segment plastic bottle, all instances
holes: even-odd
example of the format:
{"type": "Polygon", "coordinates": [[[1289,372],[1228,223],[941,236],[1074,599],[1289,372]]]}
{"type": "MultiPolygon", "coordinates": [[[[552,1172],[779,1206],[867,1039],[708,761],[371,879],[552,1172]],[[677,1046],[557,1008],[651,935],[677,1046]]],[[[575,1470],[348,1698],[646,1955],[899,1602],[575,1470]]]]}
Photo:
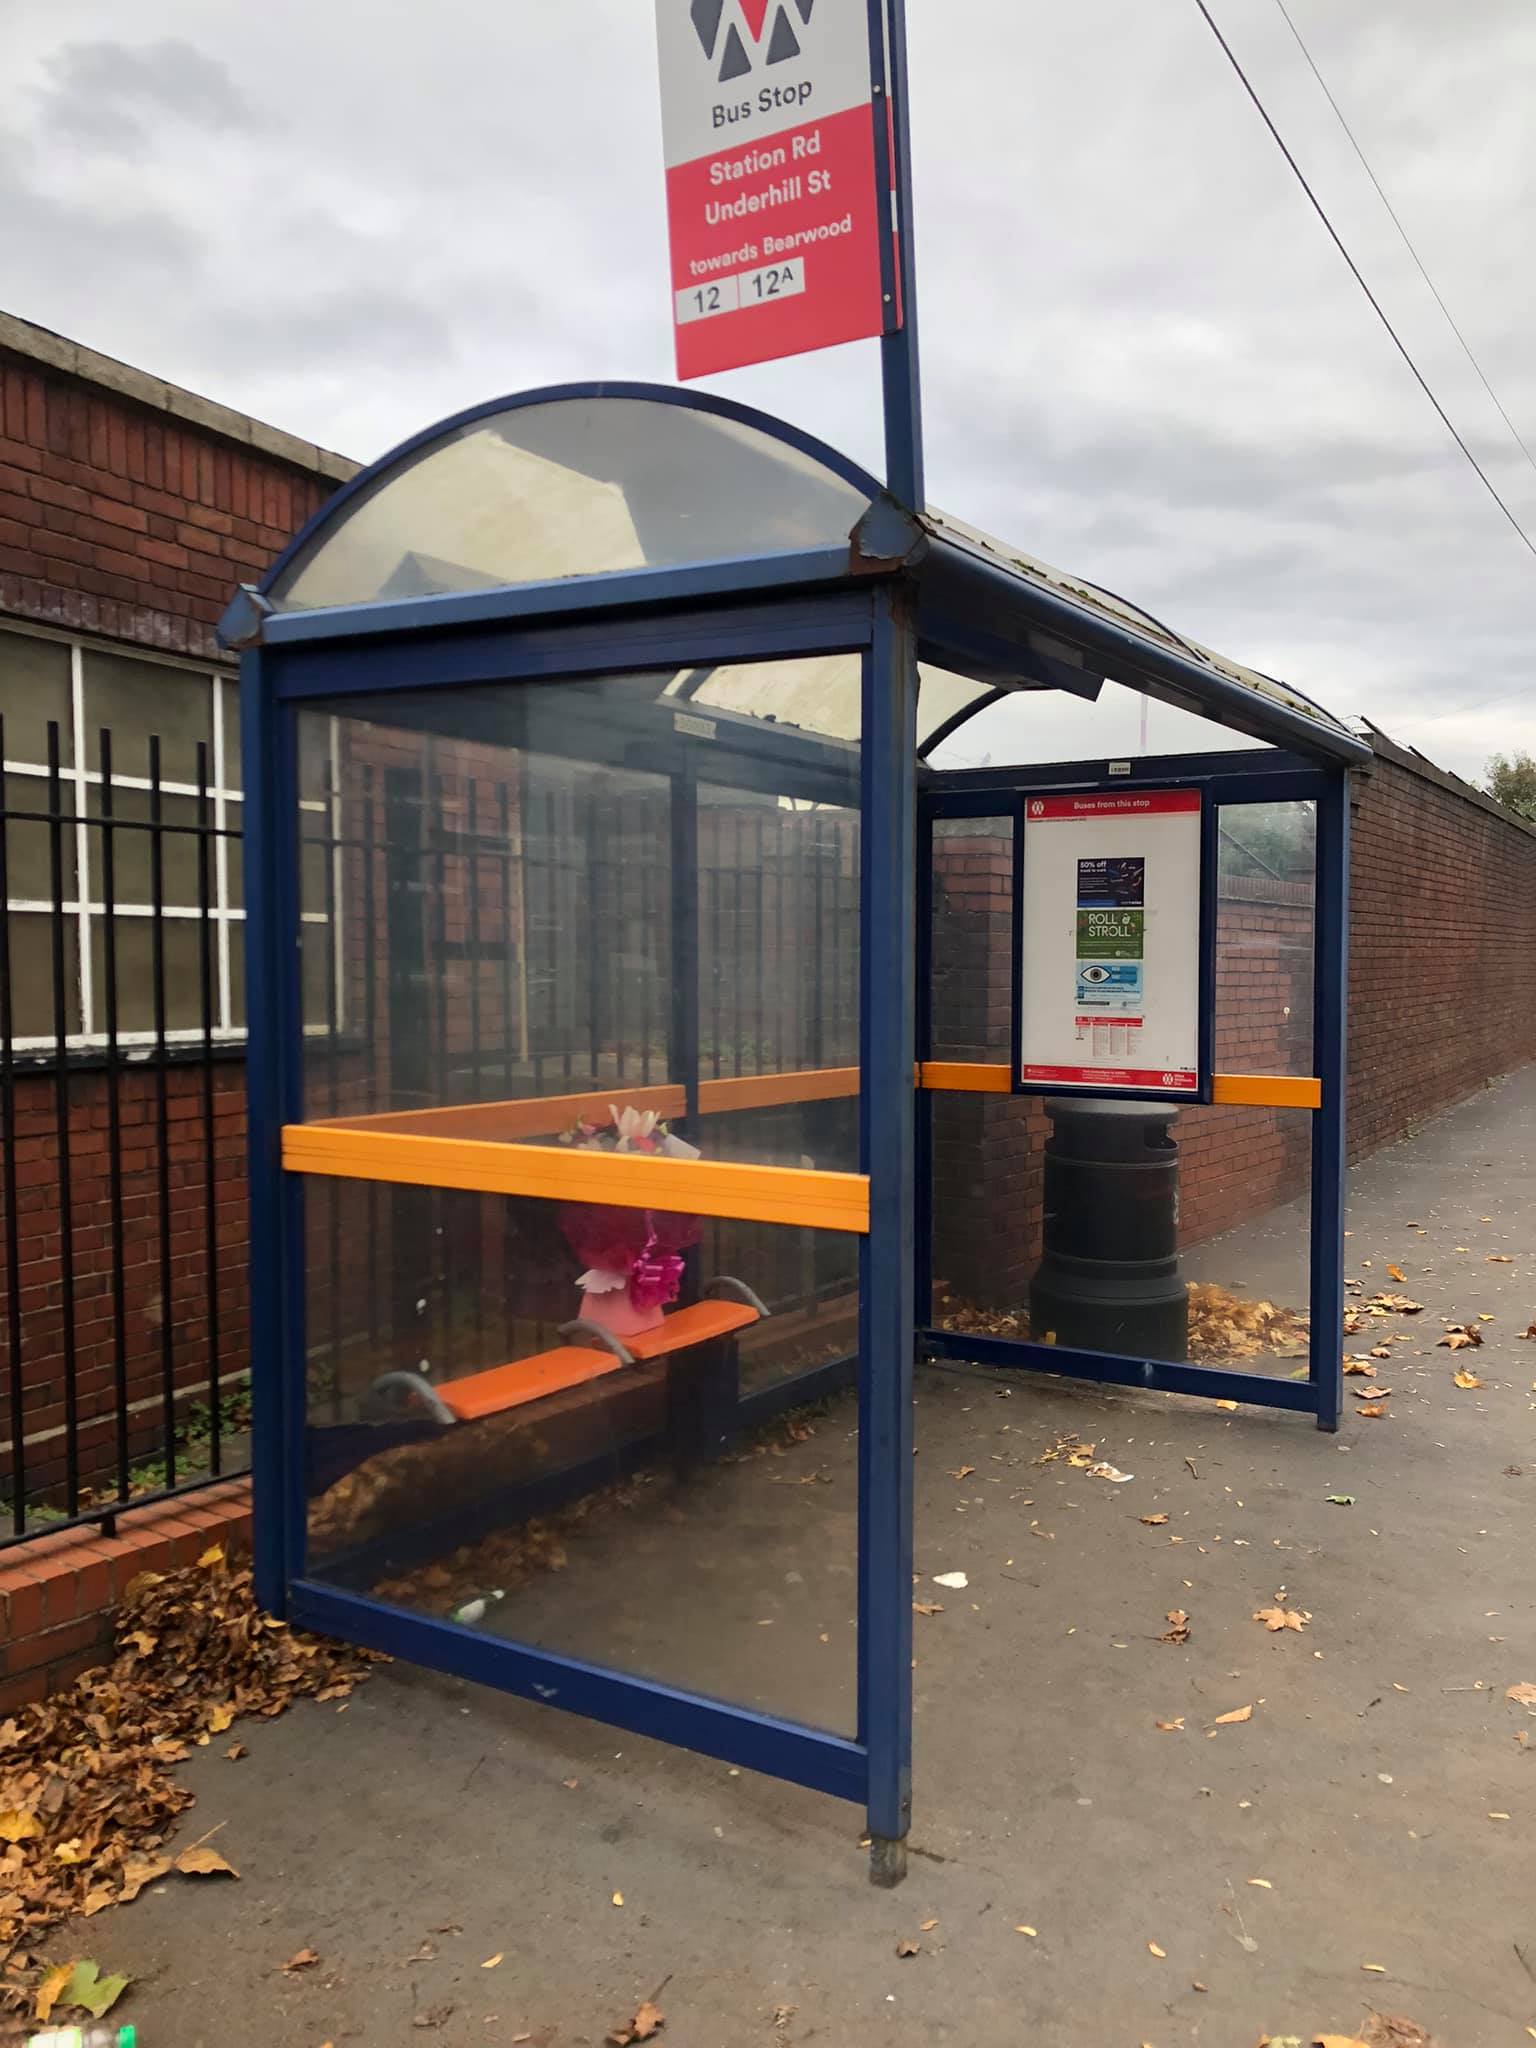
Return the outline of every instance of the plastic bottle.
{"type": "Polygon", "coordinates": [[[131,2024],[119,2026],[113,2023],[99,2022],[84,2027],[68,2026],[54,2027],[28,2036],[24,2048],[137,2048],[136,2027],[131,2024]]]}

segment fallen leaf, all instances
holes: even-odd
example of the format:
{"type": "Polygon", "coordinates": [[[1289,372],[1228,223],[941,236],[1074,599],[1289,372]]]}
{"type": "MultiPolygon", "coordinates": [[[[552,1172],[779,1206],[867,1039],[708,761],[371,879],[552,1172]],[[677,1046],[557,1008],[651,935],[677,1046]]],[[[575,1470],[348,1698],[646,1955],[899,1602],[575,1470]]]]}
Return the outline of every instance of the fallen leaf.
{"type": "Polygon", "coordinates": [[[1216,1717],[1214,1725],[1221,1726],[1246,1722],[1251,1719],[1254,1709],[1251,1703],[1240,1708],[1216,1717]]]}
{"type": "Polygon", "coordinates": [[[968,1575],[963,1571],[952,1571],[933,1576],[933,1583],[951,1590],[962,1590],[968,1587],[968,1575]]]}
{"type": "Polygon", "coordinates": [[[1236,1412],[1239,1404],[1235,1400],[1217,1399],[1214,1404],[1217,1409],[1227,1411],[1236,1412]]]}
{"type": "Polygon", "coordinates": [[[1167,1611],[1166,1619],[1171,1626],[1160,1636],[1159,1640],[1175,1644],[1187,1643],[1190,1636],[1189,1617],[1185,1610],[1175,1610],[1167,1611]]]}
{"type": "Polygon", "coordinates": [[[944,1612],[943,1603],[915,1601],[911,1604],[914,1613],[925,1616],[930,1616],[944,1612]]]}
{"type": "Polygon", "coordinates": [[[615,1907],[622,1907],[624,1904],[624,1898],[622,1892],[616,1890],[612,1895],[611,1903],[615,1907]]]}
{"type": "Polygon", "coordinates": [[[62,1991],[71,1978],[75,1966],[72,1961],[49,1967],[39,1983],[35,1993],[34,2015],[37,2020],[45,2022],[49,2019],[62,1991]]]}
{"type": "Polygon", "coordinates": [[[58,1997],[58,2002],[66,2006],[80,2007],[99,2019],[118,2001],[130,1980],[124,1973],[101,1978],[98,1964],[90,1959],[73,1963],[69,1976],[58,1997]]]}
{"type": "Polygon", "coordinates": [[[12,1808],[0,1813],[0,1839],[13,1845],[29,1839],[39,1838],[45,1833],[44,1828],[32,1812],[22,1809],[12,1808]]]}
{"type": "Polygon", "coordinates": [[[939,1925],[938,1919],[935,1917],[920,1923],[920,1932],[930,1932],[939,1925]]]}
{"type": "Polygon", "coordinates": [[[1375,1963],[1362,1963],[1360,1967],[1364,1972],[1378,1974],[1386,1974],[1386,1966],[1375,1963]]]}
{"type": "Polygon", "coordinates": [[[1149,1941],[1146,1945],[1149,1953],[1157,1959],[1166,1959],[1166,1951],[1154,1941],[1149,1941]]]}
{"type": "Polygon", "coordinates": [[[115,1901],[116,1895],[110,1886],[103,1885],[92,1889],[85,1897],[80,1907],[81,1917],[92,1917],[115,1901]]]}
{"type": "Polygon", "coordinates": [[[652,2001],[647,2000],[642,2003],[629,2023],[626,2041],[642,2041],[652,2038],[665,2024],[664,2014],[652,2001]]]}
{"type": "Polygon", "coordinates": [[[122,1865],[122,1889],[120,1895],[124,1903],[131,1902],[146,1885],[156,1882],[171,1871],[173,1861],[168,1857],[157,1856],[145,1858],[130,1858],[122,1865]]]}
{"type": "Polygon", "coordinates": [[[951,1469],[949,1475],[957,1480],[961,1480],[972,1475],[978,1469],[973,1465],[965,1464],[958,1468],[951,1469]]]}
{"type": "Polygon", "coordinates": [[[227,1760],[239,1760],[247,1755],[248,1751],[245,1745],[237,1741],[226,1750],[225,1755],[227,1760]]]}
{"type": "Polygon", "coordinates": [[[909,1937],[903,1937],[898,1939],[895,1949],[896,1955],[900,1958],[910,1958],[920,1953],[921,1943],[909,1937]]]}
{"type": "Polygon", "coordinates": [[[1356,1411],[1357,1415],[1369,1419],[1378,1419],[1384,1416],[1388,1411],[1381,1404],[1364,1404],[1356,1411]]]}
{"type": "Polygon", "coordinates": [[[1405,1282],[1406,1276],[1400,1267],[1395,1264],[1389,1264],[1386,1268],[1387,1274],[1391,1279],[1400,1284],[1405,1282]]]}
{"type": "Polygon", "coordinates": [[[201,1845],[192,1845],[180,1853],[175,1860],[175,1868],[179,1873],[195,1876],[226,1874],[237,1879],[239,1872],[215,1850],[201,1845]]]}
{"type": "Polygon", "coordinates": [[[1159,1731],[1168,1732],[1179,1732],[1184,1730],[1185,1722],[1184,1717],[1180,1716],[1170,1720],[1157,1720],[1154,1725],[1159,1731]]]}
{"type": "Polygon", "coordinates": [[[1328,1504],[1347,1505],[1354,1505],[1356,1500],[1355,1496],[1347,1494],[1334,1494],[1326,1497],[1328,1504]]]}
{"type": "Polygon", "coordinates": [[[1484,1384],[1478,1375],[1466,1368],[1459,1368],[1453,1374],[1453,1384],[1459,1388],[1465,1390],[1481,1388],[1484,1384]]]}
{"type": "Polygon", "coordinates": [[[1017,1924],[1014,1929],[1015,1933],[1031,1938],[1038,1938],[1036,1928],[1027,1924],[1017,1924]]]}
{"type": "Polygon", "coordinates": [[[1330,2034],[1313,2037],[1312,2048],[1368,2048],[1366,2044],[1358,2037],[1330,2034]]]}
{"type": "Polygon", "coordinates": [[[483,1970],[489,1970],[498,1967],[503,1960],[504,1952],[497,1952],[489,1958],[484,1960],[480,1966],[483,1970]]]}
{"type": "Polygon", "coordinates": [[[1140,1516],[1139,1520],[1143,1525],[1154,1527],[1166,1525],[1169,1518],[1167,1514],[1162,1512],[1149,1515],[1140,1516]]]}
{"type": "Polygon", "coordinates": [[[1277,1605],[1256,1610],[1251,1617],[1256,1621],[1262,1622],[1268,1631],[1275,1632],[1286,1630],[1301,1632],[1312,1617],[1308,1612],[1290,1609],[1277,1605]]]}
{"type": "Polygon", "coordinates": [[[573,1777],[562,1781],[564,1789],[574,1790],[579,1788],[579,1779],[573,1777]]]}
{"type": "Polygon", "coordinates": [[[1522,1705],[1536,1707],[1536,1683],[1522,1682],[1509,1686],[1506,1691],[1506,1698],[1522,1705]]]}
{"type": "Polygon", "coordinates": [[[1511,1814],[1501,1811],[1490,1811],[1486,1817],[1493,1821],[1507,1821],[1511,1819],[1511,1814]]]}
{"type": "Polygon", "coordinates": [[[1255,1877],[1245,1881],[1249,1886],[1269,1890],[1274,1888],[1270,1880],[1255,1877]]]}
{"type": "Polygon", "coordinates": [[[1362,1400],[1384,1400],[1390,1397],[1393,1390],[1380,1385],[1378,1382],[1373,1381],[1363,1387],[1350,1389],[1352,1396],[1362,1400]]]}
{"type": "Polygon", "coordinates": [[[225,1558],[225,1553],[222,1545],[216,1544],[211,1546],[202,1553],[196,1561],[199,1568],[211,1568],[223,1563],[225,1558]]]}
{"type": "Polygon", "coordinates": [[[1490,1263],[1513,1263],[1512,1255],[1495,1253],[1486,1255],[1485,1262],[1490,1263]]]}
{"type": "Polygon", "coordinates": [[[302,1970],[317,1965],[321,1959],[318,1953],[311,1947],[306,1946],[302,1948],[280,1966],[285,1974],[294,1974],[302,1970]]]}

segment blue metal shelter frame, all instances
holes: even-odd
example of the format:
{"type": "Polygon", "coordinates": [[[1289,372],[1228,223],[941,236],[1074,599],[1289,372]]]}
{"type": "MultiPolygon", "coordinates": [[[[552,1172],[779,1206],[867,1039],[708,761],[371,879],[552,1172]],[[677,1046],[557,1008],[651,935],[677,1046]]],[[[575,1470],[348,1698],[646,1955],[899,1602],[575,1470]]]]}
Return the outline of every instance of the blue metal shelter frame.
{"type": "MultiPolygon", "coordinates": [[[[566,386],[478,407],[411,440],[336,493],[262,581],[233,600],[222,633],[242,653],[248,959],[252,1308],[258,1592],[268,1609],[335,1635],[850,1799],[866,1808],[877,1882],[900,1878],[910,1814],[913,1359],[941,1356],[1300,1410],[1336,1427],[1342,1283],[1344,1002],[1349,765],[1368,757],[1362,743],[1295,693],[1211,656],[1124,604],[892,498],[858,466],[783,423],[717,398],[641,384],[566,386]],[[304,1178],[284,1167],[283,1132],[302,1121],[297,713],[318,701],[827,654],[856,654],[861,664],[861,1170],[868,1183],[868,1229],[861,1239],[858,1377],[861,1400],[856,1734],[843,1737],[400,1609],[306,1573],[304,1178]],[[931,1296],[931,1096],[913,1085],[929,1056],[931,837],[935,821],[1015,809],[1031,789],[1093,786],[1106,765],[945,773],[928,765],[917,745],[921,663],[975,683],[973,700],[927,732],[930,749],[963,719],[1012,690],[1064,688],[1091,697],[1105,676],[1241,729],[1261,744],[1258,752],[1133,763],[1132,778],[1200,789],[1209,833],[1221,803],[1304,798],[1318,805],[1315,1032],[1323,1097],[1313,1122],[1311,1371],[1305,1383],[952,1335],[933,1327],[931,1296]],[[865,508],[845,541],[522,582],[469,578],[470,586],[285,609],[292,581],[357,511],[455,434],[535,408],[580,407],[599,421],[613,400],[662,409],[761,437],[858,492],[865,508]]],[[[817,747],[779,729],[781,746],[817,747]]]]}

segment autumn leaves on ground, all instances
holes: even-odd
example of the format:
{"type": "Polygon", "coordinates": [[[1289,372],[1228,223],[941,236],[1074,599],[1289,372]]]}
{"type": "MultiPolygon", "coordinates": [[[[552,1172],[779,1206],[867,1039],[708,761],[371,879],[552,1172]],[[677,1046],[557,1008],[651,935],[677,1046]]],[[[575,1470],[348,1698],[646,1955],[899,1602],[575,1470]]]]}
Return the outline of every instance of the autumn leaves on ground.
{"type": "MultiPolygon", "coordinates": [[[[173,1850],[167,1844],[177,1816],[194,1800],[173,1769],[192,1749],[224,1738],[241,1715],[276,1716],[298,1697],[343,1701],[367,1672],[369,1654],[299,1636],[255,1607],[249,1570],[234,1570],[216,1545],[193,1567],[166,1575],[144,1573],[129,1587],[117,1628],[117,1653],[111,1665],[85,1675],[75,1687],[0,1724],[0,2011],[38,2021],[109,2013],[127,1988],[126,1976],[100,1974],[90,1957],[62,1952],[54,1935],[65,1919],[88,1920],[155,1883],[234,1879],[239,1873],[214,1844],[218,1828],[173,1850]]],[[[232,1764],[246,1753],[237,1739],[224,1752],[232,1764]]]]}

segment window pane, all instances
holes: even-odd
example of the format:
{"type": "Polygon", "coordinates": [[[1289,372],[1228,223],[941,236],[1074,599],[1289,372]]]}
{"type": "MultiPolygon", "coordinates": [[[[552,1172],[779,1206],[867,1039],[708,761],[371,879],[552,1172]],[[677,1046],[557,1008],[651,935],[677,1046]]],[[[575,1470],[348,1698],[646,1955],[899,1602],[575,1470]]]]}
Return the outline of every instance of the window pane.
{"type": "MultiPolygon", "coordinates": [[[[151,792],[113,784],[111,828],[114,904],[149,906],[153,901],[153,850],[156,834],[151,825],[151,792]]],[[[197,797],[160,794],[161,903],[166,906],[197,908],[201,904],[197,831],[199,813],[197,797]]],[[[88,835],[89,884],[92,902],[104,902],[106,825],[94,825],[88,835]]],[[[103,815],[101,786],[89,785],[86,797],[86,816],[100,820],[103,815]]],[[[210,833],[207,888],[210,905],[217,903],[217,876],[210,833]]],[[[212,825],[214,808],[209,800],[208,823],[212,825]]]]}
{"type": "Polygon", "coordinates": [[[763,1320],[748,1310],[723,1340],[640,1354],[626,1366],[585,1338],[568,1348],[558,1328],[587,1301],[578,1288],[592,1231],[647,1212],[594,1212],[580,1205],[314,1179],[306,1183],[308,1575],[492,1634],[796,1720],[854,1732],[857,1644],[858,1406],[851,1375],[805,1378],[853,1352],[857,1327],[857,1241],[826,1233],[671,1216],[683,1300],[652,1315],[644,1332],[659,1346],[700,1288],[728,1275],[779,1309],[763,1320]],[[785,1423],[783,1410],[824,1395],[830,1409],[785,1423]]]}
{"type": "Polygon", "coordinates": [[[51,720],[60,726],[61,765],[71,765],[72,733],[70,651],[67,644],[0,630],[0,712],[4,719],[4,757],[11,760],[47,764],[47,727],[51,720]]]}
{"type": "Polygon", "coordinates": [[[240,908],[244,906],[243,879],[243,835],[244,823],[243,804],[229,800],[225,806],[225,835],[223,841],[226,865],[226,900],[229,907],[240,908]]]}
{"type": "Polygon", "coordinates": [[[1216,1071],[1243,1074],[1313,1074],[1313,994],[1316,833],[1315,806],[1310,802],[1222,805],[1217,812],[1219,839],[1216,987],[1216,1071]]]}
{"type": "Polygon", "coordinates": [[[270,591],[280,609],[309,608],[845,544],[868,504],[867,495],[817,460],[752,427],[673,405],[634,399],[583,399],[525,407],[464,426],[405,460],[341,512],[270,591]]]}
{"type": "MultiPolygon", "coordinates": [[[[54,1036],[57,1026],[53,981],[55,925],[62,939],[64,962],[64,1030],[66,1035],[80,1031],[77,928],[74,918],[56,920],[43,913],[12,913],[8,917],[8,944],[13,1033],[17,1039],[54,1036]]],[[[6,961],[0,957],[0,972],[5,971],[6,961]]]]}
{"type": "Polygon", "coordinates": [[[222,681],[217,684],[222,700],[222,733],[223,755],[222,784],[223,788],[239,790],[242,786],[241,756],[240,690],[237,683],[222,681]]]}
{"type": "Polygon", "coordinates": [[[51,814],[71,820],[59,827],[60,902],[74,899],[76,864],[76,834],[73,819],[77,792],[73,779],[59,783],[57,814],[50,812],[50,782],[44,777],[9,775],[3,781],[7,870],[7,893],[12,902],[24,899],[53,903],[51,814]]]}
{"type": "Polygon", "coordinates": [[[99,767],[98,732],[103,726],[112,732],[114,773],[147,778],[149,771],[149,736],[158,735],[161,741],[161,776],[163,781],[197,782],[197,743],[206,743],[209,781],[213,778],[211,684],[206,676],[164,664],[87,649],[84,654],[84,705],[90,767],[99,767]]]}
{"type": "MultiPolygon", "coordinates": [[[[116,1028],[120,1034],[152,1032],[155,1027],[155,990],[153,920],[146,917],[117,917],[112,920],[115,936],[116,964],[116,1028]]],[[[163,919],[162,924],[166,1031],[202,1029],[199,953],[199,919],[163,919]]],[[[97,1031],[107,1030],[109,997],[106,970],[105,918],[97,918],[91,924],[93,977],[97,1031]]],[[[212,1021],[217,1027],[217,929],[211,925],[212,965],[212,1021]]]]}

